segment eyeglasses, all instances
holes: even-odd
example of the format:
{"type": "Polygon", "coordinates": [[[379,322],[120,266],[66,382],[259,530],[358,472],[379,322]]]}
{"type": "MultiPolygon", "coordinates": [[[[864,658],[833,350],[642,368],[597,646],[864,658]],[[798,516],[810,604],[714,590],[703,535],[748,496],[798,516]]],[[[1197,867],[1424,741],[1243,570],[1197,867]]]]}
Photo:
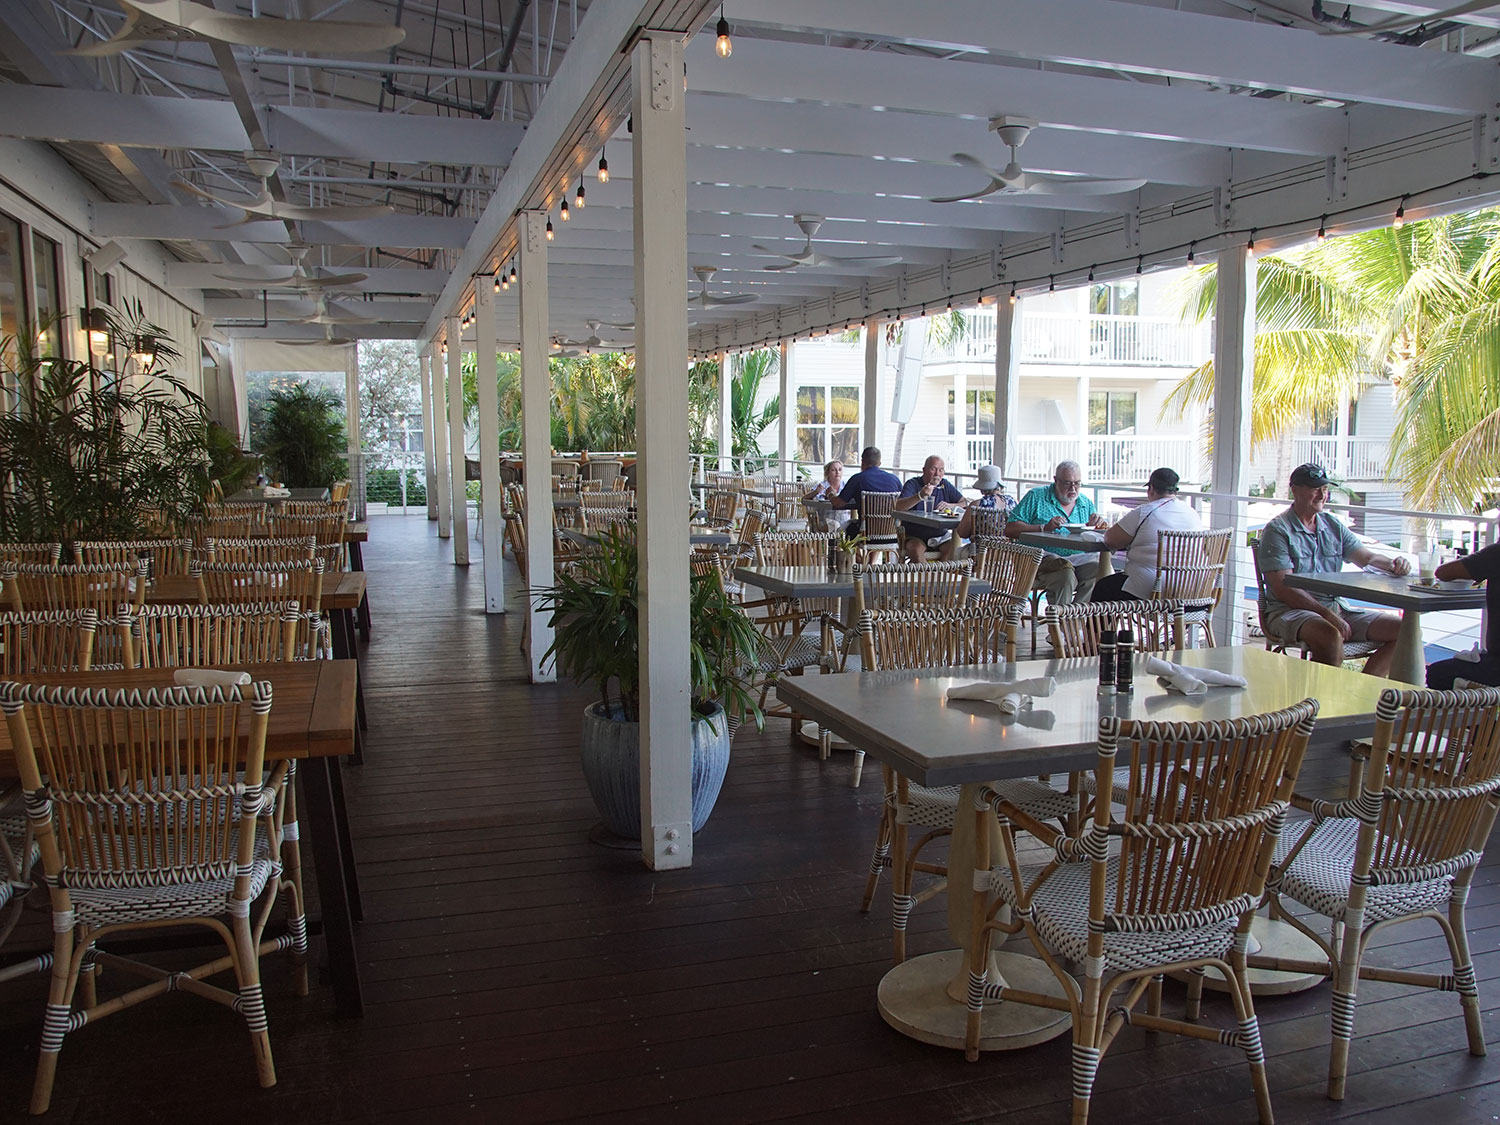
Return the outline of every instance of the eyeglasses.
{"type": "Polygon", "coordinates": [[[1076,489],[1081,487],[1081,479],[1071,479],[1055,478],[1055,483],[1060,487],[1067,489],[1076,489]]]}

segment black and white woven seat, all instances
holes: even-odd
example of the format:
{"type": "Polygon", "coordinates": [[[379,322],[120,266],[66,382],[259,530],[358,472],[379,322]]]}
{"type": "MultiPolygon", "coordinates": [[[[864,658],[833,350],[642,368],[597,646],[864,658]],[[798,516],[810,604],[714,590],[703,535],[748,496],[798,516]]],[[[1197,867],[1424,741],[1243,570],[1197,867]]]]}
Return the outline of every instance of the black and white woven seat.
{"type": "Polygon", "coordinates": [[[1352,778],[1352,795],[1344,801],[1295,800],[1312,818],[1293,827],[1276,850],[1268,885],[1273,910],[1317,944],[1323,955],[1320,960],[1251,957],[1253,966],[1329,975],[1334,978],[1328,1096],[1336,1101],[1344,1097],[1360,979],[1458,992],[1471,1055],[1486,1054],[1474,965],[1467,936],[1465,911],[1469,890],[1500,805],[1500,688],[1478,687],[1446,692],[1386,689],[1381,695],[1368,756],[1352,778]],[[1362,962],[1374,927],[1429,920],[1443,931],[1452,967],[1448,973],[1396,972],[1362,962]],[[1319,933],[1284,908],[1282,898],[1302,904],[1333,921],[1332,936],[1319,933]]]}

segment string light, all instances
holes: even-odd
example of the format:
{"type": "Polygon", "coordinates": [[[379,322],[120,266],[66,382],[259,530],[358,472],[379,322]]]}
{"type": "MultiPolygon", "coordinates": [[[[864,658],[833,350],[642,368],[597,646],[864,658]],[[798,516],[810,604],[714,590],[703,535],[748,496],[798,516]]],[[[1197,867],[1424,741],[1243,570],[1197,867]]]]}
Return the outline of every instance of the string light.
{"type": "Polygon", "coordinates": [[[580,176],[576,197],[575,204],[578,209],[584,209],[586,204],[585,191],[585,187],[582,179],[580,176]]]}
{"type": "Polygon", "coordinates": [[[1048,293],[1055,292],[1055,281],[1053,276],[1049,274],[1049,282],[1048,293]]]}
{"type": "Polygon", "coordinates": [[[1087,281],[1091,283],[1095,281],[1095,266],[1091,265],[1088,275],[1087,281]]]}
{"type": "Polygon", "coordinates": [[[730,35],[730,27],[724,15],[723,7],[721,4],[721,15],[716,26],[716,40],[715,49],[718,56],[725,59],[731,56],[733,47],[730,35]]]}
{"type": "Polygon", "coordinates": [[[546,225],[545,232],[546,241],[553,241],[555,236],[553,226],[549,217],[546,225]]]}
{"type": "Polygon", "coordinates": [[[1249,235],[1246,246],[1246,257],[1253,257],[1255,253],[1255,242],[1254,237],[1256,228],[1252,228],[1249,235]]]}
{"type": "Polygon", "coordinates": [[[568,202],[565,195],[561,201],[560,210],[560,217],[563,222],[569,221],[570,217],[568,202]]]}
{"type": "Polygon", "coordinates": [[[1189,246],[1189,250],[1187,258],[1187,262],[1190,266],[1195,262],[1195,253],[1196,241],[1192,241],[1189,246]]]}
{"type": "Polygon", "coordinates": [[[1326,224],[1327,216],[1325,215],[1320,218],[1320,224],[1317,232],[1316,239],[1317,243],[1322,243],[1326,241],[1327,236],[1326,229],[1326,224]]]}
{"type": "Polygon", "coordinates": [[[1011,287],[1009,295],[1009,302],[1013,307],[1017,302],[1017,293],[1015,283],[1011,287]]]}
{"type": "Polygon", "coordinates": [[[1135,273],[1138,275],[1141,275],[1143,271],[1143,256],[1138,257],[1135,273]]]}
{"type": "Polygon", "coordinates": [[[1406,198],[1404,195],[1398,204],[1393,220],[1392,225],[1394,229],[1401,229],[1404,224],[1404,203],[1406,198]]]}
{"type": "Polygon", "coordinates": [[[493,291],[498,294],[507,284],[502,266],[494,275],[493,280],[493,291]]]}
{"type": "Polygon", "coordinates": [[[499,289],[504,290],[508,290],[510,283],[509,274],[502,268],[498,276],[499,280],[499,289]]]}
{"type": "Polygon", "coordinates": [[[598,165],[597,174],[598,183],[604,184],[609,182],[609,168],[605,152],[602,148],[598,165]]]}
{"type": "Polygon", "coordinates": [[[510,282],[515,283],[518,279],[517,267],[514,262],[512,262],[509,275],[510,282]]]}

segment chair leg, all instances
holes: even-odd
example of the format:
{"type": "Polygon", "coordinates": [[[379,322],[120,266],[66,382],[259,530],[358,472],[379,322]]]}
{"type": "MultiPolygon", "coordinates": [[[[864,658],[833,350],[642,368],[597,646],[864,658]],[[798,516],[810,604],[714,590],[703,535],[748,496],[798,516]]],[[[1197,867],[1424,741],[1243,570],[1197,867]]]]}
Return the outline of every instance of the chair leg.
{"type": "Polygon", "coordinates": [[[1331,1023],[1331,1050],[1327,1096],[1334,1101],[1344,1099],[1350,1045],[1353,1031],[1359,974],[1360,945],[1362,934],[1360,926],[1346,924],[1340,949],[1340,956],[1334,977],[1331,1023]]]}
{"type": "Polygon", "coordinates": [[[1187,992],[1185,1010],[1185,1019],[1189,1021],[1195,1021],[1200,1018],[1201,1010],[1201,1003],[1205,971],[1199,967],[1188,969],[1187,992]]]}
{"type": "Polygon", "coordinates": [[[1162,994],[1164,977],[1161,973],[1151,977],[1147,995],[1147,1013],[1152,1016],[1159,1017],[1161,1013],[1162,994]]]}
{"type": "Polygon", "coordinates": [[[913,907],[911,892],[911,869],[908,862],[909,834],[908,826],[898,818],[892,808],[891,857],[892,897],[892,942],[893,962],[900,965],[905,959],[907,922],[913,907]]]}
{"type": "Polygon", "coordinates": [[[850,784],[852,788],[858,788],[862,779],[862,774],[865,757],[865,751],[856,748],[854,755],[854,761],[850,784]]]}
{"type": "Polygon", "coordinates": [[[54,934],[54,950],[48,998],[44,1019],[38,1060],[29,1112],[38,1116],[48,1110],[56,1072],[58,1057],[64,1039],[70,1029],[73,996],[76,988],[83,950],[74,951],[74,930],[68,929],[54,934]]]}
{"type": "Polygon", "coordinates": [[[1249,984],[1245,975],[1244,954],[1232,954],[1232,972],[1228,981],[1230,996],[1235,1006],[1239,1026],[1234,1038],[1246,1055],[1255,1092],[1260,1122],[1271,1125],[1273,1116],[1263,1048],[1249,984]]]}
{"type": "Polygon", "coordinates": [[[309,991],[308,944],[302,878],[302,870],[295,793],[295,770],[289,772],[281,799],[285,804],[281,831],[283,872],[281,878],[281,890],[289,891],[289,898],[287,927],[292,939],[295,990],[297,996],[307,996],[309,991]]]}
{"type": "Polygon", "coordinates": [[[894,818],[891,806],[887,804],[882,807],[875,844],[860,909],[863,914],[870,910],[877,889],[880,876],[884,868],[892,864],[891,855],[891,834],[894,818]]]}
{"type": "Polygon", "coordinates": [[[1481,1018],[1475,974],[1466,931],[1464,902],[1468,886],[1455,886],[1450,906],[1448,924],[1443,926],[1453,964],[1454,989],[1459,995],[1465,1021],[1470,1054],[1477,1057],[1485,1056],[1487,1052],[1481,1018]]]}
{"type": "Polygon", "coordinates": [[[1085,976],[1081,1006],[1075,1015],[1072,1049],[1072,1125],[1087,1125],[1092,1090],[1102,1053],[1099,1043],[1102,1020],[1099,1013],[1101,982],[1097,976],[1085,976]]]}
{"type": "Polygon", "coordinates": [[[256,944],[251,932],[248,915],[231,919],[235,968],[239,991],[234,1007],[244,1016],[251,1040],[259,1084],[265,1089],[277,1084],[260,977],[256,944]]]}

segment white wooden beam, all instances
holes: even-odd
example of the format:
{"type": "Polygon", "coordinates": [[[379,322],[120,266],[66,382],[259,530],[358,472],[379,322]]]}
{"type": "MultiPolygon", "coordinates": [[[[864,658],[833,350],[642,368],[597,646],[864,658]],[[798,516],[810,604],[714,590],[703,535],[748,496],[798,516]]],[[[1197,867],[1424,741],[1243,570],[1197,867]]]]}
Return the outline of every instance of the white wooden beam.
{"type": "Polygon", "coordinates": [[[505,588],[502,552],[503,530],[499,468],[499,414],[496,372],[496,310],[492,284],[481,278],[476,285],[476,375],[479,418],[479,454],[481,477],[481,506],[480,515],[483,539],[485,606],[486,614],[503,614],[505,610],[505,588]]]}
{"type": "Polygon", "coordinates": [[[952,50],[972,49],[1000,55],[1304,94],[1311,96],[1469,115],[1486,111],[1495,101],[1495,71],[1483,61],[1449,53],[1287,28],[1267,22],[1206,15],[1109,0],[1053,0],[1039,5],[1030,0],[947,0],[942,4],[914,5],[901,0],[759,0],[741,23],[837,34],[952,50]]]}
{"type": "MultiPolygon", "coordinates": [[[[1248,474],[1257,305],[1257,261],[1237,245],[1218,253],[1214,343],[1213,448],[1211,492],[1222,495],[1244,495],[1248,474]]],[[[1222,579],[1225,595],[1215,610],[1214,632],[1220,644],[1231,644],[1243,639],[1238,613],[1239,594],[1251,569],[1243,550],[1247,513],[1246,502],[1216,498],[1211,507],[1215,527],[1234,527],[1235,534],[1222,579]]]]}
{"type": "Polygon", "coordinates": [[[679,35],[645,33],[636,44],[631,55],[634,166],[641,171],[633,185],[636,251],[637,364],[645,376],[637,385],[637,435],[640,452],[638,483],[640,572],[641,854],[648,867],[660,870],[691,866],[693,855],[691,705],[689,658],[688,479],[682,470],[683,436],[687,432],[686,233],[685,148],[682,47],[679,35]]]}
{"type": "MultiPolygon", "coordinates": [[[[91,234],[100,239],[115,238],[184,239],[212,242],[287,242],[285,225],[273,220],[258,220],[242,225],[235,225],[244,213],[238,209],[209,206],[119,204],[99,202],[92,206],[91,234]]],[[[305,242],[315,245],[377,246],[395,248],[456,248],[464,246],[474,229],[475,220],[442,216],[397,214],[384,217],[337,223],[306,221],[299,224],[305,242]]]]}
{"type": "MultiPolygon", "coordinates": [[[[527,580],[532,589],[550,589],[554,583],[550,408],[551,390],[548,368],[549,334],[547,247],[544,231],[547,220],[545,212],[527,211],[520,216],[519,264],[523,474],[526,491],[527,580]]],[[[530,601],[527,636],[530,676],[532,683],[551,682],[556,678],[555,664],[543,659],[554,638],[549,616],[530,601]]]]}
{"type": "Polygon", "coordinates": [[[429,344],[419,354],[419,376],[423,421],[424,481],[428,521],[436,521],[438,517],[438,507],[436,483],[437,472],[434,447],[432,380],[432,348],[429,344]]]}
{"type": "Polygon", "coordinates": [[[466,483],[465,425],[463,407],[462,359],[464,350],[458,317],[448,319],[447,393],[449,450],[452,505],[452,539],[454,562],[457,566],[469,566],[469,543],[466,483]]]}
{"type": "Polygon", "coordinates": [[[454,332],[454,340],[431,357],[430,372],[433,392],[432,401],[432,448],[436,481],[438,537],[445,540],[451,536],[451,477],[448,467],[449,446],[448,437],[446,385],[447,351],[449,346],[457,348],[457,336],[454,332]]]}

